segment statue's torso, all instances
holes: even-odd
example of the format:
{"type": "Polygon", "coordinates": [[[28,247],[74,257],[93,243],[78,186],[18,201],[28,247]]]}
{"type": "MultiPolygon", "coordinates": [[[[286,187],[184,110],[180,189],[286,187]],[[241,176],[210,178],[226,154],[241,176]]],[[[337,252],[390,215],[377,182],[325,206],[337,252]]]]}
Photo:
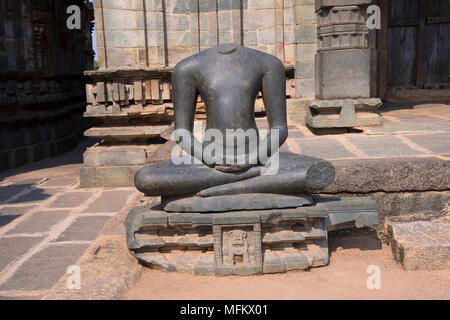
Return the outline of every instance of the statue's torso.
{"type": "Polygon", "coordinates": [[[258,62],[248,49],[240,47],[238,51],[233,52],[229,54],[223,54],[219,52],[210,51],[201,58],[204,60],[199,63],[200,67],[196,77],[197,89],[205,103],[207,119],[206,125],[206,129],[218,129],[226,140],[227,130],[234,130],[241,129],[244,131],[253,130],[258,139],[258,132],[255,120],[254,111],[255,100],[261,88],[263,73],[258,66],[258,62]]]}

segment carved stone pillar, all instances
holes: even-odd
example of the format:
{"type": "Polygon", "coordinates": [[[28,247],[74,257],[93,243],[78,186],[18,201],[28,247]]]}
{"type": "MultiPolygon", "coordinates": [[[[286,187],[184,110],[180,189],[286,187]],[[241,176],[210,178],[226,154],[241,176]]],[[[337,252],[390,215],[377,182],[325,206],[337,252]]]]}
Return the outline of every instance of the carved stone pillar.
{"type": "Polygon", "coordinates": [[[350,127],[372,125],[381,125],[381,119],[375,112],[376,108],[381,105],[381,101],[377,99],[369,99],[376,95],[376,53],[373,32],[367,28],[367,8],[373,0],[316,0],[316,12],[318,16],[318,51],[316,55],[316,97],[322,101],[311,103],[309,107],[309,112],[306,120],[308,125],[314,128],[350,127]]]}

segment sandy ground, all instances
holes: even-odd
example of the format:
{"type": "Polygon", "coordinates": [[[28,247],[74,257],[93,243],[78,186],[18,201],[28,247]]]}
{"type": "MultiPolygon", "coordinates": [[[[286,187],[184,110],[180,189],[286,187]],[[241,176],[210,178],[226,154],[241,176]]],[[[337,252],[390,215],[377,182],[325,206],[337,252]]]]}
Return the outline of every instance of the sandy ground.
{"type": "Polygon", "coordinates": [[[263,275],[242,277],[236,276],[219,277],[211,276],[198,276],[190,274],[168,273],[150,269],[145,270],[137,284],[128,291],[122,299],[185,299],[189,300],[206,299],[242,300],[257,299],[362,299],[450,299],[450,270],[426,271],[405,271],[394,260],[389,247],[377,239],[375,232],[356,232],[339,231],[330,234],[329,244],[331,253],[331,261],[329,267],[315,268],[309,271],[294,271],[283,274],[263,275]],[[381,288],[371,290],[367,289],[367,280],[373,273],[368,274],[367,269],[371,264],[379,267],[381,271],[381,288]]]}

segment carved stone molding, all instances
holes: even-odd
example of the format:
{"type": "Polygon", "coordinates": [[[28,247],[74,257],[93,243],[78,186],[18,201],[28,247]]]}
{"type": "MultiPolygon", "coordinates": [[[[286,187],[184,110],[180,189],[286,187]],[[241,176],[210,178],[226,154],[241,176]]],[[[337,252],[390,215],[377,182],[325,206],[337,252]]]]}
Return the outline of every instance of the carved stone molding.
{"type": "Polygon", "coordinates": [[[84,94],[83,85],[81,81],[82,77],[68,77],[63,78],[57,77],[19,77],[11,79],[0,80],[0,106],[4,106],[21,105],[43,103],[54,102],[58,102],[75,98],[81,98],[84,94]]]}
{"type": "Polygon", "coordinates": [[[368,29],[366,23],[366,12],[365,8],[354,6],[337,6],[339,7],[323,8],[318,11],[319,22],[318,33],[318,51],[339,49],[358,48],[368,48],[368,29]]]}

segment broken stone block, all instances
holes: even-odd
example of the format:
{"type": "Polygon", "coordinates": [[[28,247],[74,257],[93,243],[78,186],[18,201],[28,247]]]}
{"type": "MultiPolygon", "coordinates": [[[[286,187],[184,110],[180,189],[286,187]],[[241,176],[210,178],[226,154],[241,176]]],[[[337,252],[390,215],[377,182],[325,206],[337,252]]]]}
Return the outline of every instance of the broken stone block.
{"type": "Polygon", "coordinates": [[[431,221],[418,221],[416,222],[391,222],[388,227],[388,235],[393,255],[396,261],[401,264],[405,270],[428,270],[449,268],[450,264],[450,223],[431,221]]]}

